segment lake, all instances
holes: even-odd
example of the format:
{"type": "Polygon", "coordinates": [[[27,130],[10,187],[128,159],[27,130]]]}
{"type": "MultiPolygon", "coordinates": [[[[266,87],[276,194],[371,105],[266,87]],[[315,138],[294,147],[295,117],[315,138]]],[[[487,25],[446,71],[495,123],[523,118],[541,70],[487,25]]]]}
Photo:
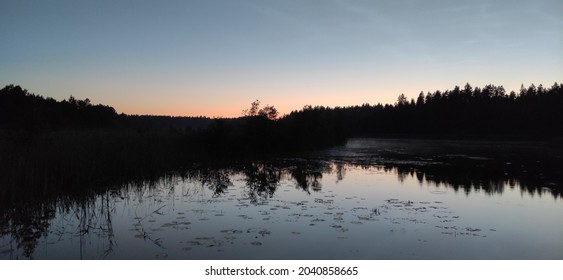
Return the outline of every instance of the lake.
{"type": "Polygon", "coordinates": [[[181,172],[173,172],[154,179],[117,186],[112,186],[84,197],[44,202],[32,207],[16,207],[4,210],[0,224],[0,259],[346,259],[563,259],[562,149],[550,148],[546,143],[371,139],[350,139],[345,146],[316,152],[260,161],[210,165],[195,165],[181,172]]]}

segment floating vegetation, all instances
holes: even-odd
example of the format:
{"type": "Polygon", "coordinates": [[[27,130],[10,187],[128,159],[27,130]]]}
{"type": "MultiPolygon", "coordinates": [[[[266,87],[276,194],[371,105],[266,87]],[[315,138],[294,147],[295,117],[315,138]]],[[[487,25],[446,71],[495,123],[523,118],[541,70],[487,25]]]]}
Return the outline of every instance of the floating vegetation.
{"type": "Polygon", "coordinates": [[[226,230],[222,230],[220,231],[221,233],[232,234],[241,234],[244,232],[241,230],[230,229],[226,230]]]}

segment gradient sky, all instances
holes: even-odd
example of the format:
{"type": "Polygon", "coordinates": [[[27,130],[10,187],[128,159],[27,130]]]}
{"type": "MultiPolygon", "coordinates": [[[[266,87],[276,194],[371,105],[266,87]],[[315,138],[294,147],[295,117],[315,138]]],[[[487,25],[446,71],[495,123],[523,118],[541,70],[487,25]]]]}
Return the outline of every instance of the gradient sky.
{"type": "Polygon", "coordinates": [[[32,92],[60,100],[73,96],[112,106],[119,112],[141,114],[236,117],[256,99],[275,106],[284,114],[307,105],[343,106],[367,103],[393,103],[401,92],[413,99],[421,91],[445,90],[467,83],[479,87],[489,84],[504,85],[507,90],[519,90],[521,84],[551,85],[555,82],[563,82],[563,0],[499,1],[429,1],[293,0],[101,1],[46,1],[0,0],[0,86],[18,84],[32,92]]]}

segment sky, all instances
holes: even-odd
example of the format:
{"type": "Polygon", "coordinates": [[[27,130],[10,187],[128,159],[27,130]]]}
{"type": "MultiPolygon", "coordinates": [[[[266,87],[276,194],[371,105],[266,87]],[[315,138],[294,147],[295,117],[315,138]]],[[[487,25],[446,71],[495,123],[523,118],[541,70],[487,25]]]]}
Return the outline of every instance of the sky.
{"type": "Polygon", "coordinates": [[[488,84],[502,85],[508,90],[519,90],[521,84],[551,86],[554,82],[563,83],[563,0],[460,1],[450,0],[433,1],[401,0],[379,1],[345,0],[200,0],[169,1],[143,0],[53,1],[0,0],[0,86],[15,84],[37,94],[62,100],[70,96],[112,106],[120,113],[187,116],[236,117],[257,98],[264,105],[274,105],[283,115],[306,105],[341,106],[394,103],[402,92],[409,98],[416,98],[421,91],[445,90],[468,83],[481,87],[488,84]]]}

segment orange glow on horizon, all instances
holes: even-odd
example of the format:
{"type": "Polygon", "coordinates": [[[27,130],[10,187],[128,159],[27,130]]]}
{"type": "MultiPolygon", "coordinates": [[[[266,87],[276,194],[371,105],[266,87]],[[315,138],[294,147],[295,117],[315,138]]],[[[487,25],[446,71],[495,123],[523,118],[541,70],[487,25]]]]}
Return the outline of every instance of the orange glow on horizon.
{"type": "MultiPolygon", "coordinates": [[[[346,86],[334,87],[329,90],[318,87],[301,88],[292,86],[265,88],[236,88],[201,91],[186,88],[167,91],[170,95],[165,98],[161,95],[155,95],[154,91],[150,92],[140,90],[136,92],[137,99],[124,99],[128,94],[123,91],[104,100],[96,100],[101,103],[113,106],[117,112],[133,115],[152,115],[197,117],[202,116],[212,118],[237,118],[243,115],[243,110],[247,109],[254,100],[261,101],[260,107],[271,105],[277,109],[280,117],[295,111],[301,110],[305,105],[331,107],[339,107],[360,106],[367,103],[371,105],[382,104],[394,104],[400,94],[405,94],[409,101],[417,98],[422,90],[425,94],[429,92],[450,90],[454,88],[456,84],[438,84],[432,87],[425,85],[415,85],[406,82],[403,84],[382,86],[374,85],[369,88],[362,86],[346,86]],[[196,96],[195,92],[200,92],[196,96]]],[[[473,86],[483,87],[483,84],[469,83],[473,86]]],[[[457,84],[462,88],[465,83],[457,84]]],[[[507,91],[513,90],[507,87],[507,91]]]]}
{"type": "MultiPolygon", "coordinates": [[[[170,116],[197,117],[201,116],[213,118],[234,118],[243,116],[243,110],[249,108],[251,101],[247,104],[241,105],[237,104],[207,107],[192,107],[170,106],[171,107],[143,105],[145,106],[118,105],[114,107],[118,113],[124,113],[130,115],[155,115],[170,116]]],[[[323,101],[316,102],[312,102],[297,100],[298,101],[283,100],[279,102],[275,102],[267,103],[261,102],[260,108],[267,105],[273,106],[278,110],[279,118],[294,111],[300,111],[305,105],[331,107],[344,107],[360,105],[367,103],[374,105],[378,103],[373,101],[368,100],[360,102],[354,102],[350,100],[340,100],[332,98],[328,98],[323,101]]],[[[393,102],[379,102],[384,104],[393,102]]]]}
{"type": "MultiPolygon", "coordinates": [[[[114,107],[118,113],[123,113],[131,115],[153,115],[197,117],[201,116],[213,118],[234,118],[242,116],[243,110],[250,107],[250,103],[256,100],[261,101],[260,107],[271,105],[277,109],[280,117],[295,111],[301,110],[306,105],[332,107],[338,107],[359,106],[366,103],[371,105],[382,104],[393,104],[396,100],[397,96],[402,93],[388,90],[383,93],[372,90],[343,90],[333,89],[329,91],[318,89],[276,89],[268,93],[260,92],[253,92],[242,90],[231,90],[227,98],[218,98],[214,99],[213,94],[192,99],[182,94],[176,94],[173,99],[162,100],[148,95],[148,100],[138,100],[134,103],[117,100],[108,100],[107,104],[114,107]],[[253,98],[248,96],[257,96],[253,98]]],[[[421,90],[410,90],[409,92],[403,91],[408,98],[416,98],[421,90]]]]}
{"type": "Polygon", "coordinates": [[[240,117],[242,114],[242,109],[228,108],[229,107],[221,108],[216,107],[212,109],[202,108],[190,108],[186,107],[182,108],[174,107],[170,107],[138,106],[133,107],[125,106],[114,107],[118,113],[122,113],[130,115],[150,115],[163,116],[186,117],[200,117],[200,116],[212,118],[223,118],[240,117]]]}

